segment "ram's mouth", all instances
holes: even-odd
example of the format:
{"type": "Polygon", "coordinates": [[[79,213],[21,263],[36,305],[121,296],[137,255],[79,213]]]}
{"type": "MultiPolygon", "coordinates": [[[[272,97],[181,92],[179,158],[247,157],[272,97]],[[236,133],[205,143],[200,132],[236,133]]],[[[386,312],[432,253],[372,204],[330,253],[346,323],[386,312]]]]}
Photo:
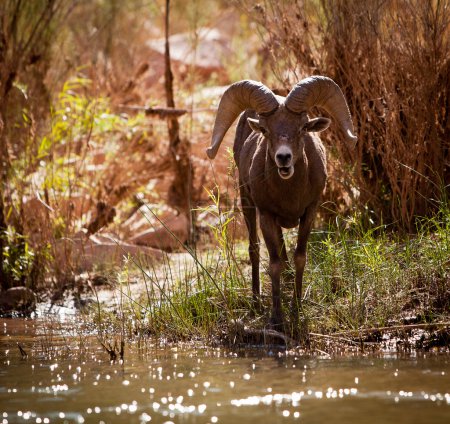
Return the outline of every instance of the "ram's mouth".
{"type": "Polygon", "coordinates": [[[281,178],[284,179],[288,179],[292,176],[294,172],[294,167],[292,166],[288,166],[290,167],[278,167],[278,172],[281,178]]]}

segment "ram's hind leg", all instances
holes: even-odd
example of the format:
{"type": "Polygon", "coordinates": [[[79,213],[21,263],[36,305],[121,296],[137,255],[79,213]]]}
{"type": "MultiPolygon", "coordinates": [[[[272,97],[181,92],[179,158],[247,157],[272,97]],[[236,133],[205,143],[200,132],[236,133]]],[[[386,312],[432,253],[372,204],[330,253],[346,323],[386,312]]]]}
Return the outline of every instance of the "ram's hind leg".
{"type": "Polygon", "coordinates": [[[282,271],[283,278],[285,282],[287,281],[292,282],[291,278],[290,277],[287,273],[289,269],[289,261],[285,242],[282,231],[280,231],[280,243],[279,241],[281,248],[280,255],[282,262],[282,271]]]}
{"type": "Polygon", "coordinates": [[[296,272],[294,291],[294,300],[298,306],[301,304],[302,288],[304,268],[305,268],[307,257],[307,244],[316,213],[317,205],[315,204],[307,208],[300,220],[296,249],[294,255],[295,268],[296,272]]]}
{"type": "Polygon", "coordinates": [[[296,271],[295,275],[294,296],[292,303],[292,307],[294,330],[294,337],[302,336],[298,331],[299,329],[299,311],[301,307],[303,276],[307,258],[307,244],[316,213],[317,205],[315,204],[307,208],[307,209],[302,217],[301,216],[296,249],[294,255],[295,271],[296,271]]]}
{"type": "Polygon", "coordinates": [[[256,208],[243,190],[241,192],[241,204],[249,236],[249,254],[252,270],[252,285],[253,299],[255,306],[259,308],[260,302],[260,287],[259,264],[260,260],[259,251],[259,240],[257,232],[257,227],[256,208]]]}

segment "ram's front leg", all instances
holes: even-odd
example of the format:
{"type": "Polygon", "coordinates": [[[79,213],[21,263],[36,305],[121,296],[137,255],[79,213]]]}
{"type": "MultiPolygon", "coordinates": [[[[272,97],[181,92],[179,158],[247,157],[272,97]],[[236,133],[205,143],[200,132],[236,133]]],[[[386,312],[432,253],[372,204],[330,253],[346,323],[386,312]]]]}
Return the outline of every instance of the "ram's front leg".
{"type": "Polygon", "coordinates": [[[261,213],[260,218],[260,225],[269,254],[269,269],[272,285],[272,299],[273,303],[272,316],[272,322],[275,328],[281,329],[283,325],[283,320],[281,298],[280,280],[281,274],[284,264],[280,255],[282,251],[282,246],[281,242],[282,238],[282,232],[281,228],[270,214],[261,213]]]}

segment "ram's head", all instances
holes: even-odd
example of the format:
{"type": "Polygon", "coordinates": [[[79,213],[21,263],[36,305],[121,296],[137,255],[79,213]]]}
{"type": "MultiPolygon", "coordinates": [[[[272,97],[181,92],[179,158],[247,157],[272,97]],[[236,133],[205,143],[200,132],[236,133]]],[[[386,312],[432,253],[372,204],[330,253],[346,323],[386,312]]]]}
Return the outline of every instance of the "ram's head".
{"type": "Polygon", "coordinates": [[[356,139],[353,133],[353,127],[349,111],[344,97],[339,87],[329,78],[321,76],[315,76],[304,79],[297,84],[286,97],[276,96],[271,90],[261,83],[249,80],[240,81],[230,86],[224,94],[220,102],[214,127],[211,146],[207,151],[208,157],[214,159],[226,132],[240,113],[248,109],[256,110],[259,119],[248,118],[249,124],[253,131],[261,133],[268,141],[269,153],[278,168],[279,176],[287,180],[293,175],[295,162],[302,157],[305,139],[304,135],[309,132],[319,132],[327,129],[331,121],[327,118],[321,117],[312,119],[308,118],[308,112],[315,106],[325,109],[339,124],[348,140],[353,143],[356,139]]]}

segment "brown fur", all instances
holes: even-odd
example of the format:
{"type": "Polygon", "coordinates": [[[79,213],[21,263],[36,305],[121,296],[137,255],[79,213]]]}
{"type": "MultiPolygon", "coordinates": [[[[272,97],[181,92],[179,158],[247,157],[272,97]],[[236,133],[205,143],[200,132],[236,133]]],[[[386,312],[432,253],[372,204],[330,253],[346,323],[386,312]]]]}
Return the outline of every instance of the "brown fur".
{"type": "Polygon", "coordinates": [[[249,233],[249,253],[252,265],[252,284],[254,299],[258,303],[260,292],[259,269],[259,243],[256,226],[256,211],[259,212],[261,228],[270,258],[269,272],[271,276],[273,304],[272,320],[274,325],[278,327],[283,323],[280,294],[280,276],[288,261],[281,227],[289,229],[299,225],[299,235],[294,257],[296,273],[293,306],[295,324],[298,319],[298,308],[301,302],[302,279],[306,258],[306,245],[321,195],[325,187],[327,175],[325,150],[319,138],[303,130],[304,125],[309,122],[306,113],[300,115],[292,113],[282,106],[269,117],[260,118],[259,123],[266,135],[251,130],[247,118],[257,118],[256,112],[247,111],[242,114],[237,127],[234,148],[234,157],[238,168],[242,207],[249,233]],[[276,151],[283,143],[288,145],[292,153],[293,175],[288,179],[281,179],[275,159],[276,151]]]}

